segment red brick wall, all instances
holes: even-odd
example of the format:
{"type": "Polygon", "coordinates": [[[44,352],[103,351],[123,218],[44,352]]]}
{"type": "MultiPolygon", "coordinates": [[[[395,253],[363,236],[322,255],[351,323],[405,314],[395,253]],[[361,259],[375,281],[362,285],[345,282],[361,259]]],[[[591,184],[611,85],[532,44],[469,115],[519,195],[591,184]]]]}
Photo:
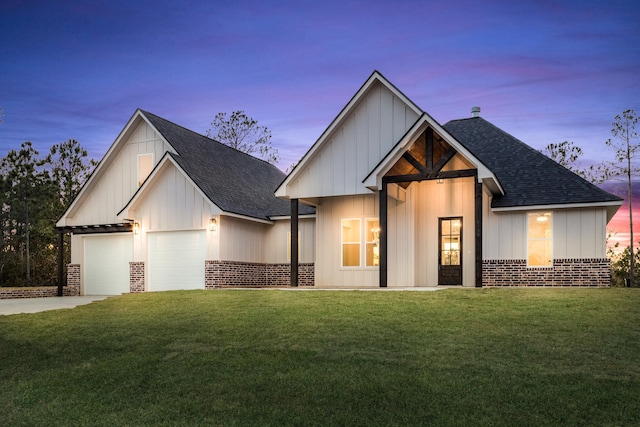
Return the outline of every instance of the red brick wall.
{"type": "Polygon", "coordinates": [[[145,292],[145,262],[129,262],[130,266],[130,292],[134,293],[145,292]]]}
{"type": "MultiPolygon", "coordinates": [[[[207,260],[205,263],[205,288],[210,289],[229,286],[253,286],[257,287],[268,286],[289,286],[290,282],[290,264],[270,264],[207,260]]],[[[299,265],[299,286],[314,286],[314,263],[304,263],[299,265]]]]}
{"type": "MultiPolygon", "coordinates": [[[[47,286],[45,287],[12,287],[0,288],[0,299],[36,298],[45,297],[56,297],[58,289],[57,286],[47,286]]],[[[63,296],[80,296],[80,264],[68,264],[67,269],[67,285],[63,287],[63,296]]]]}
{"type": "Polygon", "coordinates": [[[541,267],[527,268],[526,260],[484,260],[482,273],[483,281],[483,286],[490,287],[519,286],[571,286],[606,287],[610,286],[610,260],[606,258],[598,258],[594,259],[554,259],[552,267],[541,267]]]}
{"type": "MultiPolygon", "coordinates": [[[[0,288],[0,299],[11,299],[30,298],[53,297],[57,297],[57,286],[47,286],[45,287],[6,287],[0,288]]],[[[79,291],[75,288],[70,288],[68,285],[63,288],[63,296],[79,296],[79,291]]]]}

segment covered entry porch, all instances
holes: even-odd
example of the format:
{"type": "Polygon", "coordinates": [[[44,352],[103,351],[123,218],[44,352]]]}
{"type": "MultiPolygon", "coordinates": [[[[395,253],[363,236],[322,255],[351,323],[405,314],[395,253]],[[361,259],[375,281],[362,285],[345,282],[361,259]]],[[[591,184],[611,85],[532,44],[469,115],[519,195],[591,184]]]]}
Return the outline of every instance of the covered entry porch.
{"type": "Polygon", "coordinates": [[[393,233],[399,229],[398,212],[402,204],[409,204],[408,209],[414,213],[406,223],[408,234],[413,237],[413,251],[406,251],[407,267],[414,272],[413,286],[456,285],[482,287],[482,184],[478,179],[477,168],[428,125],[382,176],[379,199],[380,225],[380,248],[379,287],[399,284],[399,271],[393,264],[402,264],[393,233]]]}

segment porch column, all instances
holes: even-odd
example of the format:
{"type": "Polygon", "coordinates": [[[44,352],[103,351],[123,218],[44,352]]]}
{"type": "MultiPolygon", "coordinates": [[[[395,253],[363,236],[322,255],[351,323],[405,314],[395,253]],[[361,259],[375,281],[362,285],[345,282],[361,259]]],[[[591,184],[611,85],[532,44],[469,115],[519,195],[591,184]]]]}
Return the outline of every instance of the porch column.
{"type": "Polygon", "coordinates": [[[298,215],[298,205],[299,207],[298,199],[291,199],[291,219],[290,257],[290,286],[294,287],[298,287],[298,215]]]}
{"type": "Polygon", "coordinates": [[[58,243],[57,266],[57,296],[63,296],[63,276],[64,268],[63,270],[64,256],[64,233],[59,231],[58,236],[58,243]]]}
{"type": "Polygon", "coordinates": [[[388,206],[387,193],[388,195],[387,183],[383,178],[381,190],[379,194],[379,222],[380,226],[379,243],[379,287],[387,287],[387,214],[388,206]]]}
{"type": "Polygon", "coordinates": [[[482,183],[480,183],[476,172],[474,179],[475,184],[474,187],[475,219],[475,287],[482,287],[482,242],[483,236],[482,229],[483,217],[482,183]]]}

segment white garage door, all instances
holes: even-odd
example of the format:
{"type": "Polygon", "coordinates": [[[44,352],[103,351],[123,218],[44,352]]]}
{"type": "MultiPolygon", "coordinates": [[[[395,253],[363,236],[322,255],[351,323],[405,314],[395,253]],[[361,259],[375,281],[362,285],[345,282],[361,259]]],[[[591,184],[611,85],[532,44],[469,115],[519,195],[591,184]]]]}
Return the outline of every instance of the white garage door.
{"type": "Polygon", "coordinates": [[[104,236],[88,236],[84,238],[84,295],[117,295],[130,292],[129,275],[130,277],[129,263],[132,259],[133,251],[133,234],[119,234],[104,236]]]}
{"type": "Polygon", "coordinates": [[[149,263],[148,267],[149,277],[149,291],[157,291],[193,289],[204,289],[205,276],[204,267],[206,244],[205,231],[181,231],[179,232],[168,232],[148,233],[148,243],[149,263]]]}

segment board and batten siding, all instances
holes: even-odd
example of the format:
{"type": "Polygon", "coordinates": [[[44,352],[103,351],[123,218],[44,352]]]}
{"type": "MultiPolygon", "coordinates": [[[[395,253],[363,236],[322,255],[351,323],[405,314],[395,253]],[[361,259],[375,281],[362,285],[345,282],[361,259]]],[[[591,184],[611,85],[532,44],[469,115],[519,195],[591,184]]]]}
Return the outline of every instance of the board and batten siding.
{"type": "Polygon", "coordinates": [[[220,240],[220,260],[225,261],[234,261],[241,262],[262,263],[266,263],[266,239],[267,229],[270,225],[223,215],[219,217],[218,231],[220,240]]]}
{"type": "Polygon", "coordinates": [[[457,178],[438,183],[434,181],[424,181],[412,184],[409,188],[408,197],[415,198],[416,209],[415,242],[415,264],[416,286],[438,286],[439,218],[462,217],[462,250],[463,286],[475,287],[475,216],[474,193],[474,178],[457,178]]]}
{"type": "MultiPolygon", "coordinates": [[[[606,258],[606,226],[607,216],[605,208],[580,208],[578,209],[562,209],[552,210],[553,255],[553,259],[606,258]]],[[[484,197],[483,259],[490,260],[510,260],[527,258],[527,211],[505,212],[493,212],[490,207],[490,197],[484,197]]]]}
{"type": "Polygon", "coordinates": [[[315,285],[323,287],[374,287],[379,285],[379,269],[375,267],[342,267],[341,244],[342,219],[359,219],[363,221],[367,218],[377,218],[379,214],[379,206],[377,194],[348,196],[338,198],[327,198],[323,200],[321,205],[316,208],[316,226],[317,248],[315,270],[315,285]]]}
{"type": "MultiPolygon", "coordinates": [[[[278,220],[272,225],[267,227],[266,246],[266,263],[271,264],[282,264],[289,263],[288,250],[289,235],[291,228],[290,220],[278,220]]],[[[300,251],[299,263],[315,263],[315,220],[312,218],[299,218],[298,228],[300,245],[300,251]]]]}
{"type": "MultiPolygon", "coordinates": [[[[209,221],[211,217],[219,214],[220,210],[201,194],[199,190],[187,179],[185,175],[172,164],[169,164],[160,171],[153,184],[135,204],[135,208],[129,209],[129,215],[140,224],[140,234],[134,237],[134,261],[144,261],[148,255],[146,232],[167,231],[208,230],[209,221]]],[[[207,232],[207,259],[217,259],[219,254],[218,245],[218,235],[214,232],[207,232]]]]}
{"type": "Polygon", "coordinates": [[[362,185],[362,181],[415,122],[419,118],[414,111],[382,84],[376,82],[349,115],[327,136],[322,145],[307,162],[306,167],[295,180],[288,185],[287,193],[292,198],[305,198],[365,194],[370,192],[362,185]]]}
{"type": "MultiPolygon", "coordinates": [[[[392,198],[388,199],[388,287],[438,286],[438,219],[446,217],[463,217],[463,286],[475,287],[475,233],[474,178],[460,178],[445,181],[442,185],[432,181],[415,182],[408,187],[403,201],[392,198]]],[[[317,209],[317,240],[316,285],[326,287],[370,287],[379,285],[379,268],[363,267],[355,268],[341,266],[341,219],[379,218],[378,194],[325,198],[317,209]]]]}
{"type": "Polygon", "coordinates": [[[66,221],[67,225],[80,225],[107,224],[121,221],[115,216],[131,198],[138,188],[138,154],[153,154],[153,165],[155,166],[167,150],[173,151],[147,123],[142,120],[125,136],[126,140],[120,142],[120,150],[114,153],[105,165],[106,169],[101,171],[101,176],[92,184],[93,188],[87,188],[84,200],[78,210],[72,217],[67,217],[66,221]]]}

